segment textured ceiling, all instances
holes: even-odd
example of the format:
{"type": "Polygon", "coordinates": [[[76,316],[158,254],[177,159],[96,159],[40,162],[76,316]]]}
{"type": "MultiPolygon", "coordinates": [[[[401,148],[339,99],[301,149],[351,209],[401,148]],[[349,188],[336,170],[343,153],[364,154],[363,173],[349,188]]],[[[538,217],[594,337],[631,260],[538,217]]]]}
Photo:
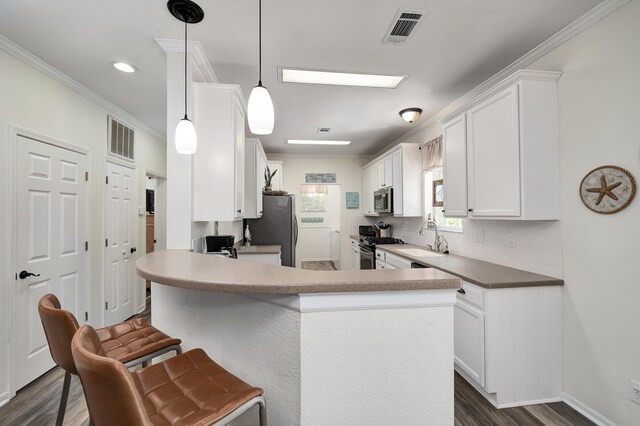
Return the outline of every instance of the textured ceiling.
{"type": "MultiPolygon", "coordinates": [[[[408,107],[421,107],[424,111],[422,121],[500,70],[598,4],[601,0],[399,0],[263,0],[263,83],[270,90],[276,113],[275,133],[261,138],[267,152],[279,153],[360,155],[373,154],[413,127],[399,118],[398,111],[408,107]],[[373,73],[408,74],[409,78],[397,89],[318,86],[278,83],[277,69],[281,66],[373,73]],[[409,41],[399,44],[384,44],[382,39],[399,8],[422,10],[428,14],[409,41]],[[348,147],[286,146],[285,139],[318,139],[318,127],[331,127],[328,138],[353,140],[348,147]]],[[[0,33],[163,134],[166,128],[165,57],[153,38],[183,38],[183,26],[168,13],[164,0],[55,0],[3,0],[0,4],[0,33]],[[139,73],[128,75],[115,71],[110,63],[119,60],[127,61],[139,68],[139,73]]],[[[246,97],[257,81],[258,33],[258,0],[200,0],[206,19],[189,28],[190,39],[199,41],[221,82],[241,85],[246,97]]]]}

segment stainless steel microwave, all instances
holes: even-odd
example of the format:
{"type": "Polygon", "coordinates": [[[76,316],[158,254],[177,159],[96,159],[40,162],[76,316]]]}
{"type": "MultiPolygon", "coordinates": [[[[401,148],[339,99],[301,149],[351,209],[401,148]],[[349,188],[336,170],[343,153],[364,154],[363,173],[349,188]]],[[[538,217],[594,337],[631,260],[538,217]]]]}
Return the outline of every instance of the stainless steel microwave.
{"type": "Polygon", "coordinates": [[[374,211],[377,213],[393,213],[393,189],[391,187],[380,189],[374,192],[374,211]]]}

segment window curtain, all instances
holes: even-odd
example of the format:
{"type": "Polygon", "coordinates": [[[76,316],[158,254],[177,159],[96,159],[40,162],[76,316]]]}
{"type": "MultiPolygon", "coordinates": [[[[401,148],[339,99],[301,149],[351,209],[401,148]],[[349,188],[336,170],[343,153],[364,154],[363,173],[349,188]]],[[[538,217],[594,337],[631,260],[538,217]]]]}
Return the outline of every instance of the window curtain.
{"type": "Polygon", "coordinates": [[[439,136],[423,145],[421,150],[422,154],[422,167],[424,171],[431,171],[435,169],[443,167],[443,157],[442,136],[439,136]]]}

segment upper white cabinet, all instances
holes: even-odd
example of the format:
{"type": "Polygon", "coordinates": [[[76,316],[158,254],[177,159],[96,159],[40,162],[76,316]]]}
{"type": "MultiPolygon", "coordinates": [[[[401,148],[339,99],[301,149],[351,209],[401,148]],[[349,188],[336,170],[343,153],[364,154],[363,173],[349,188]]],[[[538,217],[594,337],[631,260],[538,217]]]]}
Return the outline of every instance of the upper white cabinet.
{"type": "Polygon", "coordinates": [[[375,216],[379,215],[374,211],[374,197],[373,193],[378,189],[377,183],[378,179],[377,170],[377,163],[363,169],[363,201],[362,199],[363,214],[366,216],[375,216]]]}
{"type": "Polygon", "coordinates": [[[423,195],[423,174],[419,144],[400,144],[398,148],[391,153],[392,160],[393,192],[393,212],[394,216],[410,217],[422,217],[424,212],[423,195]]]}
{"type": "Polygon", "coordinates": [[[403,143],[393,148],[391,152],[377,158],[363,168],[363,215],[378,215],[374,210],[373,194],[377,189],[393,187],[393,212],[394,216],[413,217],[423,217],[423,176],[419,144],[409,144],[403,143]]]}
{"type": "Polygon", "coordinates": [[[376,162],[377,178],[376,189],[379,189],[389,187],[393,187],[393,172],[392,155],[388,155],[376,162]]]}
{"type": "Polygon", "coordinates": [[[448,217],[467,217],[467,158],[466,125],[465,115],[461,115],[448,122],[443,124],[443,181],[447,183],[443,185],[444,195],[444,203],[443,212],[448,217]]]}
{"type": "Polygon", "coordinates": [[[262,189],[264,185],[264,174],[266,167],[266,157],[263,148],[259,139],[252,138],[252,139],[247,138],[245,146],[245,167],[244,218],[258,218],[262,217],[263,209],[263,200],[262,189]]]}
{"type": "Polygon", "coordinates": [[[521,70],[477,98],[473,103],[444,120],[444,161],[445,215],[457,217],[465,216],[463,209],[468,198],[467,213],[470,218],[509,219],[516,220],[555,220],[559,219],[558,162],[558,128],[557,81],[562,73],[554,72],[521,70]],[[461,177],[467,175],[466,187],[461,177]]]}
{"type": "Polygon", "coordinates": [[[194,124],[198,137],[197,151],[193,158],[193,178],[194,202],[193,221],[231,221],[243,218],[244,213],[245,117],[246,111],[245,102],[240,87],[235,85],[204,83],[194,83],[194,124]]]}

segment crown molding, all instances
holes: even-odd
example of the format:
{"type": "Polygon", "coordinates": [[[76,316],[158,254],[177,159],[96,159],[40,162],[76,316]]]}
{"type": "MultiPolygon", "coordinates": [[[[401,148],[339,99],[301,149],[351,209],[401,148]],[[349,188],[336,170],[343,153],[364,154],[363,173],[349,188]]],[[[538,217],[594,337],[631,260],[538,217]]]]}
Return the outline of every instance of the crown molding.
{"type": "MultiPolygon", "coordinates": [[[[194,40],[189,40],[187,49],[193,56],[195,64],[205,78],[205,82],[210,83],[220,83],[204,52],[200,43],[194,40]]],[[[154,40],[165,53],[184,53],[184,39],[173,39],[155,38],[154,40]]]]}
{"type": "Polygon", "coordinates": [[[156,130],[151,128],[135,117],[78,82],[18,45],[4,36],[0,35],[0,49],[23,62],[39,72],[47,76],[77,93],[106,110],[108,114],[119,117],[124,121],[131,123],[133,128],[146,132],[160,141],[166,143],[166,136],[156,130]]]}
{"type": "Polygon", "coordinates": [[[582,32],[631,1],[632,0],[606,0],[590,10],[512,63],[473,89],[469,92],[426,120],[420,123],[387,146],[377,154],[387,151],[397,144],[409,139],[434,124],[441,121],[446,117],[463,107],[488,90],[494,85],[537,60],[582,32]]]}

